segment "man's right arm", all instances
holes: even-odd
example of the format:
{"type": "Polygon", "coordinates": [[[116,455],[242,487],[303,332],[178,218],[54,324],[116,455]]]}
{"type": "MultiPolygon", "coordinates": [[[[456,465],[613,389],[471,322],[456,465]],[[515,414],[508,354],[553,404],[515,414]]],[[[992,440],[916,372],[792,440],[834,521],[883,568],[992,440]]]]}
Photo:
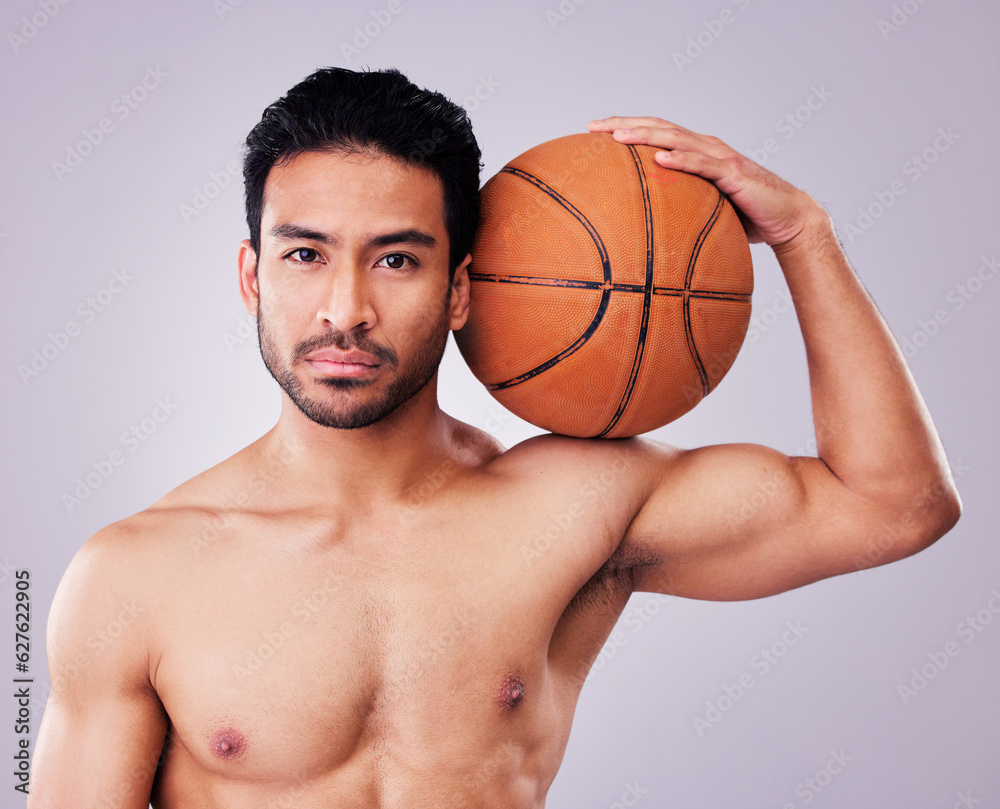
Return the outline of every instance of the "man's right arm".
{"type": "Polygon", "coordinates": [[[73,558],[56,592],[48,622],[47,640],[51,691],[43,717],[31,767],[28,809],[97,809],[146,809],[169,721],[150,680],[149,606],[142,588],[133,532],[119,522],[94,535],[73,558]]]}

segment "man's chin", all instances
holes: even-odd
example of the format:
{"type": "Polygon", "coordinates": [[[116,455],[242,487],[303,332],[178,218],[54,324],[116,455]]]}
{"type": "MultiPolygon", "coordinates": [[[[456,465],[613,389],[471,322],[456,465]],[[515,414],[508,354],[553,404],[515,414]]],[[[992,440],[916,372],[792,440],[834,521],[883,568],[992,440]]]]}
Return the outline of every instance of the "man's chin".
{"type": "Polygon", "coordinates": [[[374,380],[369,378],[345,377],[320,377],[315,380],[316,384],[337,390],[353,390],[370,386],[373,384],[374,380]]]}
{"type": "MultiPolygon", "coordinates": [[[[396,408],[383,400],[342,402],[335,403],[327,400],[312,397],[290,396],[299,411],[314,423],[324,427],[347,430],[364,428],[384,419],[396,408]]],[[[325,385],[329,388],[354,390],[359,386],[356,380],[346,380],[348,385],[325,385]]],[[[345,380],[335,380],[340,384],[345,380]]]]}
{"type": "Polygon", "coordinates": [[[372,385],[370,381],[354,379],[323,379],[318,387],[317,395],[303,396],[300,391],[290,391],[286,388],[285,392],[303,415],[318,425],[334,429],[348,430],[361,429],[386,420],[411,399],[416,392],[403,396],[403,391],[391,389],[380,393],[362,390],[372,385]]]}
{"type": "Polygon", "coordinates": [[[314,423],[320,426],[332,429],[345,430],[363,429],[384,419],[383,415],[370,413],[360,410],[349,411],[338,410],[334,411],[327,408],[315,407],[296,402],[299,411],[314,423]]]}

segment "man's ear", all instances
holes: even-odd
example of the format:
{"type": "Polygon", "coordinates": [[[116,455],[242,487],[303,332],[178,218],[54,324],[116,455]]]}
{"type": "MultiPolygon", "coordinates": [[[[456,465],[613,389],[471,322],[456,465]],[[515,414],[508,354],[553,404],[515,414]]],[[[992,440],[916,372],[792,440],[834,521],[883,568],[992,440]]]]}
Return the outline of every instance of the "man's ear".
{"type": "Polygon", "coordinates": [[[468,274],[468,268],[472,259],[471,253],[467,255],[455,271],[453,279],[450,306],[450,328],[457,331],[463,327],[468,318],[470,302],[470,280],[468,274]]]}
{"type": "Polygon", "coordinates": [[[256,318],[259,299],[258,281],[256,276],[257,256],[249,240],[245,239],[241,242],[238,255],[240,294],[247,312],[252,316],[256,318]]]}

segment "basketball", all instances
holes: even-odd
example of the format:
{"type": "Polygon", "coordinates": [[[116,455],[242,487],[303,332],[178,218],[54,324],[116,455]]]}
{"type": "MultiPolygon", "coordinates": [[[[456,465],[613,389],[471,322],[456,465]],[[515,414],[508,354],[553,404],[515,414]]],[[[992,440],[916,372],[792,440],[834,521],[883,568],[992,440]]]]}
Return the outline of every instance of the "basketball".
{"type": "Polygon", "coordinates": [[[584,133],[558,138],[536,146],[511,161],[482,187],[482,221],[472,249],[470,314],[465,326],[454,334],[457,345],[474,375],[507,410],[547,431],[578,437],[628,437],[659,428],[689,411],[720,383],[738,354],[749,324],[753,278],[748,239],[733,207],[715,185],[699,177],[657,165],[654,146],[620,144],[608,133],[584,133]]]}

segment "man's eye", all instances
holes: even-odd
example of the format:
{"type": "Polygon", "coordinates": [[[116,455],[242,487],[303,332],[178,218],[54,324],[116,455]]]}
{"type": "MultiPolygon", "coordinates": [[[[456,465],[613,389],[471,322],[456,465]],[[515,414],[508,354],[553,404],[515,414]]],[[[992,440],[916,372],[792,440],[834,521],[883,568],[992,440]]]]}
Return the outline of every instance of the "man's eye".
{"type": "Polygon", "coordinates": [[[315,249],[309,248],[298,248],[287,255],[286,258],[290,258],[293,262],[302,264],[315,263],[319,253],[315,249]]]}
{"type": "Polygon", "coordinates": [[[380,264],[383,264],[390,269],[399,270],[408,268],[406,262],[409,262],[409,267],[416,267],[418,262],[404,254],[390,254],[381,259],[380,264]]]}

